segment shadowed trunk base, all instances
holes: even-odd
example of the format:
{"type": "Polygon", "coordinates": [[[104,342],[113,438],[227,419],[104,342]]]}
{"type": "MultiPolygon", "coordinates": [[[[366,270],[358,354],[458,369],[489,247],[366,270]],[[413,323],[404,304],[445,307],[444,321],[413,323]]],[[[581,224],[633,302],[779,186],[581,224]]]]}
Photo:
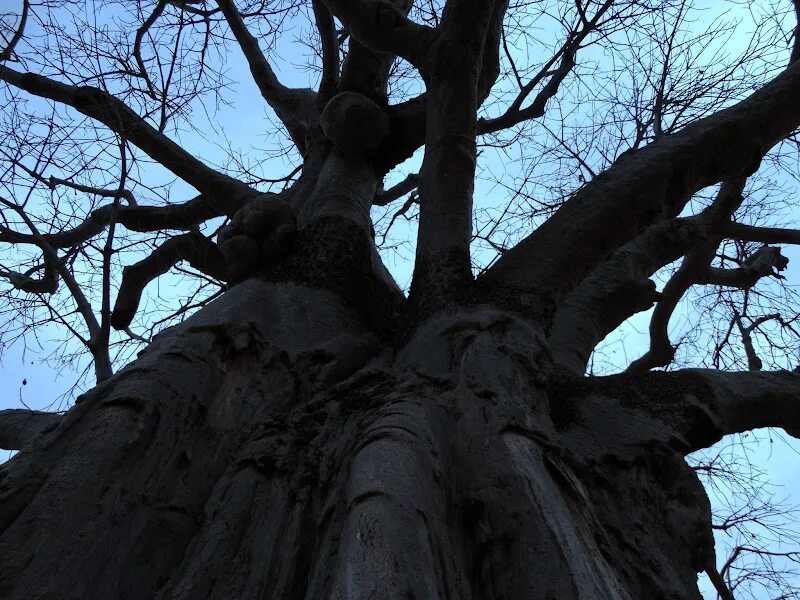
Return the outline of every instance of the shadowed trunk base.
{"type": "Polygon", "coordinates": [[[136,362],[82,397],[55,430],[46,433],[0,469],[0,597],[11,599],[222,599],[319,598],[520,599],[700,598],[695,578],[713,552],[707,500],[699,483],[668,438],[661,446],[640,447],[626,442],[629,430],[658,426],[644,414],[586,393],[578,381],[555,381],[538,329],[497,309],[479,307],[426,322],[401,350],[389,348],[332,294],[292,284],[249,280],[176,328],[164,332],[136,362]]]}

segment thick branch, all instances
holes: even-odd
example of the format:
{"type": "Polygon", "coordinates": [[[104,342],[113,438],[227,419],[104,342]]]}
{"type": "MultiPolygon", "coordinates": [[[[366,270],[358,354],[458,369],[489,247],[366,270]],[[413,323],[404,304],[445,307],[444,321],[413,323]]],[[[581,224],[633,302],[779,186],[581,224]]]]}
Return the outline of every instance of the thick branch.
{"type": "Polygon", "coordinates": [[[675,416],[680,420],[683,432],[693,451],[710,445],[725,435],[744,432],[761,427],[780,427],[793,437],[800,437],[800,374],[786,371],[765,372],[761,371],[737,372],[733,373],[714,370],[694,369],[674,372],[674,377],[669,380],[675,387],[674,391],[688,406],[675,416]],[[681,388],[682,377],[699,380],[705,387],[708,393],[694,395],[681,388]]]}
{"type": "Polygon", "coordinates": [[[529,294],[525,309],[549,313],[599,261],[659,217],[677,215],[696,191],[723,179],[745,175],[753,172],[768,149],[800,124],[800,61],[744,101],[693,124],[676,134],[665,136],[641,150],[625,154],[609,169],[579,191],[557,211],[555,215],[514,248],[504,254],[482,279],[487,288],[501,288],[505,297],[529,294]]]}
{"type": "Polygon", "coordinates": [[[425,140],[425,153],[421,169],[419,186],[420,210],[415,268],[411,288],[411,296],[423,304],[434,298],[460,294],[471,279],[470,243],[471,239],[473,191],[476,163],[476,129],[480,73],[474,66],[483,60],[487,38],[496,43],[500,36],[489,32],[501,26],[506,3],[488,0],[455,0],[448,3],[440,26],[441,36],[431,48],[424,74],[427,88],[427,126],[425,140]]]}
{"type": "Polygon", "coordinates": [[[327,7],[319,0],[311,0],[315,17],[315,22],[321,39],[322,67],[322,75],[319,90],[320,104],[324,105],[337,91],[339,79],[339,46],[334,19],[327,7]]]}
{"type": "MultiPolygon", "coordinates": [[[[388,102],[387,91],[389,76],[395,57],[394,53],[378,51],[355,38],[351,37],[347,54],[343,62],[342,71],[341,87],[342,91],[354,91],[369,98],[381,106],[385,106],[388,102]]],[[[411,0],[388,0],[403,16],[407,15],[412,5],[411,0]]]]}
{"type": "Polygon", "coordinates": [[[607,335],[635,313],[649,309],[658,297],[654,284],[649,278],[662,267],[677,260],[707,236],[709,229],[706,221],[698,217],[690,217],[657,223],[619,249],[607,260],[602,263],[569,294],[554,315],[549,342],[555,361],[578,374],[583,374],[593,350],[607,335]]]}
{"type": "Polygon", "coordinates": [[[124,268],[122,281],[110,320],[111,326],[118,330],[124,330],[130,325],[140,302],[142,292],[148,283],[165,273],[181,260],[186,260],[194,268],[214,278],[222,280],[226,279],[226,265],[223,255],[217,246],[199,233],[194,232],[171,238],[154,250],[147,258],[124,268]]]}
{"type": "Polygon", "coordinates": [[[419,177],[417,174],[409,174],[404,180],[396,184],[390,188],[376,193],[373,203],[374,206],[385,206],[393,201],[398,199],[408,193],[412,192],[418,187],[419,177]]]}
{"type": "Polygon", "coordinates": [[[57,291],[59,282],[58,273],[51,260],[45,256],[43,268],[44,272],[42,277],[38,279],[32,278],[32,272],[40,269],[31,270],[25,273],[21,273],[0,268],[0,277],[7,278],[11,285],[15,288],[28,293],[43,294],[52,294],[57,291]]]}
{"type": "Polygon", "coordinates": [[[777,243],[800,244],[800,230],[790,229],[752,226],[732,222],[720,227],[720,233],[727,238],[736,239],[744,241],[761,242],[767,244],[777,243]]]}
{"type": "MultiPolygon", "coordinates": [[[[550,338],[551,347],[557,362],[577,373],[583,373],[593,349],[608,334],[630,316],[651,306],[654,300],[660,299],[659,305],[666,309],[671,293],[668,284],[664,297],[656,293],[654,284],[649,279],[656,271],[710,240],[719,238],[718,229],[741,204],[744,179],[729,181],[722,185],[713,203],[698,216],[663,221],[652,226],[616,251],[610,258],[602,263],[571,292],[555,313],[550,338]]],[[[666,337],[666,323],[659,322],[665,329],[655,336],[662,348],[666,337]]],[[[669,317],[666,310],[659,318],[669,317]]],[[[671,351],[659,354],[671,356],[671,351]]]]}
{"type": "Polygon", "coordinates": [[[12,57],[14,49],[23,36],[28,16],[30,5],[29,0],[23,0],[22,5],[22,9],[19,23],[11,39],[6,46],[0,53],[0,62],[8,60],[12,57]]]}
{"type": "Polygon", "coordinates": [[[716,267],[711,267],[699,274],[694,283],[701,284],[715,285],[746,290],[751,288],[761,279],[772,274],[746,267],[729,269],[716,267]]]}
{"type": "MultiPolygon", "coordinates": [[[[189,229],[209,219],[225,215],[231,216],[245,204],[244,199],[236,204],[231,202],[227,203],[228,210],[223,212],[218,205],[206,196],[200,195],[184,203],[160,207],[150,206],[121,206],[116,209],[116,222],[133,231],[148,232],[169,229],[189,229]]],[[[68,248],[77,246],[102,232],[109,224],[114,213],[113,203],[101,207],[92,212],[89,217],[76,227],[60,232],[42,235],[43,239],[53,248],[68,248]]],[[[21,233],[0,226],[0,242],[37,244],[35,236],[21,233]]]]}
{"type": "Polygon", "coordinates": [[[727,372],[710,369],[685,369],[668,372],[653,372],[573,379],[570,386],[583,385],[585,389],[575,406],[581,407],[587,419],[598,418],[597,412],[611,414],[617,413],[609,423],[618,423],[619,431],[614,433],[616,441],[627,447],[633,445],[668,444],[685,455],[711,446],[727,435],[765,427],[781,427],[794,437],[800,437],[800,373],[784,371],[761,371],[727,372]],[[627,420],[636,412],[634,424],[627,420]],[[647,425],[652,418],[657,424],[647,425]]]}
{"type": "Polygon", "coordinates": [[[402,9],[397,7],[393,2],[386,0],[322,0],[349,31],[351,37],[370,49],[399,56],[418,68],[422,68],[428,50],[436,36],[435,31],[429,27],[415,23],[406,17],[402,9]]]}
{"type": "Polygon", "coordinates": [[[297,89],[289,88],[280,83],[259,46],[257,40],[248,30],[243,19],[232,0],[218,0],[218,4],[248,63],[254,79],[263,97],[287,129],[291,138],[301,154],[305,154],[305,138],[310,112],[316,100],[316,95],[311,89],[297,89]]]}
{"type": "Polygon", "coordinates": [[[62,418],[62,415],[25,409],[8,409],[0,411],[0,448],[7,450],[20,450],[38,436],[56,427],[62,418]]]}
{"type": "MultiPolygon", "coordinates": [[[[666,284],[652,315],[649,329],[650,335],[650,343],[648,351],[628,367],[629,372],[645,371],[655,367],[666,366],[672,361],[675,351],[669,339],[668,332],[669,321],[680,300],[689,288],[696,283],[702,283],[713,269],[708,266],[714,258],[721,239],[717,234],[704,241],[701,245],[685,256],[681,265],[666,284]]],[[[737,177],[724,182],[711,206],[704,212],[704,216],[713,224],[717,224],[730,218],[731,214],[740,206],[743,199],[742,193],[746,182],[745,177],[737,177]]]]}
{"type": "Polygon", "coordinates": [[[214,198],[214,203],[219,205],[222,212],[230,205],[239,202],[241,198],[258,194],[252,188],[209,167],[150,125],[120,100],[100,89],[88,86],[71,86],[43,76],[30,73],[21,73],[0,64],[0,80],[36,96],[52,100],[73,107],[81,113],[102,123],[134,144],[173,173],[196,188],[200,192],[214,198]]]}

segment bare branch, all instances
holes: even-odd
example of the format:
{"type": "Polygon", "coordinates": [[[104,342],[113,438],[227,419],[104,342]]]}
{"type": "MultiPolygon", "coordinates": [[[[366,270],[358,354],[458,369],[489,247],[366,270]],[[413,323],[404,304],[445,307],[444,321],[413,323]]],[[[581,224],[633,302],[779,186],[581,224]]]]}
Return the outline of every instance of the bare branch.
{"type": "Polygon", "coordinates": [[[0,64],[0,80],[36,96],[49,99],[72,107],[84,114],[102,123],[137,146],[176,175],[193,186],[199,191],[213,198],[223,211],[232,204],[238,203],[242,197],[251,197],[258,194],[252,188],[207,166],[166,136],[155,129],[121,101],[101,89],[89,86],[71,86],[43,76],[30,73],[21,73],[0,64]]]}
{"type": "Polygon", "coordinates": [[[312,0],[315,22],[321,39],[322,67],[322,76],[319,88],[320,104],[324,105],[336,92],[339,80],[339,46],[334,19],[327,7],[319,0],[312,0]]]}
{"type": "Polygon", "coordinates": [[[247,61],[254,79],[263,97],[284,125],[301,154],[305,154],[305,137],[310,112],[314,106],[316,95],[312,90],[289,88],[280,83],[260,48],[257,40],[248,30],[241,15],[232,0],[218,0],[218,5],[223,14],[247,61]]]}
{"type": "Polygon", "coordinates": [[[604,14],[613,6],[613,0],[606,0],[599,7],[591,20],[584,19],[582,29],[570,33],[567,40],[560,49],[538,72],[535,76],[523,86],[515,99],[504,113],[498,117],[491,119],[480,119],[478,123],[478,134],[484,134],[502,130],[527,120],[544,116],[547,102],[558,93],[560,86],[575,66],[575,59],[578,51],[585,40],[597,27],[604,14]],[[546,78],[547,82],[528,106],[522,109],[522,105],[533,90],[546,78]],[[559,66],[553,68],[557,61],[559,66]]]}
{"type": "Polygon", "coordinates": [[[800,244],[800,230],[779,228],[762,227],[752,226],[732,222],[721,226],[719,231],[724,237],[746,241],[761,242],[765,244],[781,243],[796,244],[800,244]]]}
{"type": "MultiPolygon", "coordinates": [[[[209,219],[227,214],[232,215],[246,203],[244,199],[237,204],[228,203],[228,211],[222,211],[220,206],[209,200],[208,196],[200,195],[184,203],[160,207],[150,206],[119,206],[116,211],[116,222],[133,231],[148,232],[169,229],[180,229],[187,230],[209,219]]],[[[42,238],[53,248],[67,248],[76,246],[99,234],[110,224],[114,210],[113,204],[108,204],[93,211],[85,221],[72,229],[50,234],[43,234],[42,238]]],[[[13,231],[0,225],[0,242],[37,244],[36,238],[32,235],[13,231]]]]}
{"type": "Polygon", "coordinates": [[[226,280],[226,267],[224,258],[218,247],[198,232],[192,232],[169,239],[157,248],[145,259],[124,268],[122,281],[110,320],[111,326],[120,331],[128,328],[138,307],[142,293],[147,284],[166,272],[181,260],[186,260],[194,268],[214,278],[222,280],[226,280]]]}
{"type": "Polygon", "coordinates": [[[151,14],[137,31],[135,36],[133,48],[133,55],[139,69],[140,75],[145,82],[151,98],[156,99],[157,95],[154,85],[148,75],[141,52],[141,48],[144,37],[163,12],[168,3],[167,0],[159,0],[151,14]]]}
{"type": "MultiPolygon", "coordinates": [[[[715,235],[687,254],[679,268],[667,283],[653,312],[650,324],[650,345],[648,351],[641,357],[631,363],[627,369],[630,373],[668,365],[674,357],[675,349],[669,340],[668,327],[670,319],[681,298],[692,285],[703,281],[713,269],[709,268],[721,239],[715,235]]],[[[742,177],[726,181],[722,184],[715,200],[706,212],[712,220],[718,222],[729,217],[741,203],[743,199],[742,194],[746,180],[742,177]]]]}
{"type": "Polygon", "coordinates": [[[800,59],[800,0],[793,0],[794,9],[796,21],[796,25],[793,34],[793,44],[789,62],[790,65],[800,59]]]}
{"type": "Polygon", "coordinates": [[[23,0],[22,5],[22,9],[18,25],[11,39],[6,46],[0,53],[0,62],[10,60],[13,55],[14,49],[17,44],[23,36],[27,20],[30,7],[30,3],[29,0],[23,0]]]}
{"type": "Polygon", "coordinates": [[[549,312],[588,272],[611,251],[631,238],[659,216],[675,216],[697,190],[727,178],[747,175],[755,170],[766,151],[800,124],[800,63],[795,63],[771,82],[740,103],[688,126],[678,133],[665,136],[641,150],[622,155],[611,168],[582,188],[546,222],[514,248],[504,254],[482,278],[483,285],[501,285],[505,298],[529,294],[526,310],[549,312]]]}

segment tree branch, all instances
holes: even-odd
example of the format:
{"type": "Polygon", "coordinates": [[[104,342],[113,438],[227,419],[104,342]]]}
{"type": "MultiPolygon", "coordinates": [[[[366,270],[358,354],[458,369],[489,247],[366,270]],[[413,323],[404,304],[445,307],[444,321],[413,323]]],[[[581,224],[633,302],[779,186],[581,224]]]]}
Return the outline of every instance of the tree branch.
{"type": "Polygon", "coordinates": [[[280,83],[260,48],[257,40],[248,30],[241,15],[232,0],[217,0],[218,5],[223,14],[249,65],[253,78],[263,97],[287,129],[291,138],[301,154],[305,153],[306,144],[305,139],[310,113],[315,103],[316,95],[311,89],[299,89],[289,88],[280,83]]]}
{"type": "Polygon", "coordinates": [[[156,249],[146,258],[132,265],[126,266],[123,271],[122,281],[110,320],[110,324],[114,329],[121,330],[128,328],[139,305],[142,293],[147,284],[166,272],[181,260],[186,260],[194,268],[214,278],[222,280],[226,280],[226,266],[224,257],[218,247],[198,232],[192,232],[169,239],[156,249]]]}
{"type": "Polygon", "coordinates": [[[71,86],[43,76],[30,73],[21,73],[0,64],[0,80],[34,95],[73,107],[81,113],[102,123],[138,147],[173,173],[196,188],[200,192],[211,197],[221,211],[226,211],[232,205],[240,203],[243,197],[252,197],[259,194],[247,185],[209,167],[189,153],[176,143],[150,125],[120,100],[100,89],[89,86],[71,86]]]}
{"type": "Polygon", "coordinates": [[[442,33],[429,50],[425,71],[427,111],[424,160],[421,167],[419,187],[420,207],[416,257],[410,295],[420,305],[462,293],[465,287],[472,279],[470,253],[474,180],[477,154],[476,139],[477,108],[479,104],[481,71],[474,66],[483,62],[487,40],[498,43],[500,36],[489,31],[501,27],[506,2],[499,0],[451,0],[446,6],[439,29],[442,33]]]}
{"type": "Polygon", "coordinates": [[[739,223],[730,222],[720,227],[720,233],[726,238],[736,239],[745,241],[760,242],[767,244],[777,243],[800,244],[800,230],[779,228],[761,227],[746,225],[739,223]]]}
{"type": "Polygon", "coordinates": [[[591,32],[595,30],[600,20],[613,4],[613,0],[606,0],[599,8],[591,20],[584,20],[581,30],[571,32],[567,40],[560,49],[539,71],[530,81],[523,86],[515,99],[504,113],[498,117],[491,119],[480,119],[478,123],[478,134],[484,134],[491,133],[505,129],[527,120],[542,117],[545,113],[546,104],[558,91],[560,86],[575,66],[575,58],[581,45],[591,32]],[[547,82],[528,106],[522,109],[522,105],[534,88],[549,77],[547,82]],[[557,61],[559,66],[552,69],[557,61]]]}
{"type": "Polygon", "coordinates": [[[617,425],[620,430],[611,432],[617,442],[627,449],[634,445],[668,444],[684,455],[712,446],[726,435],[744,432],[763,427],[781,427],[790,435],[800,438],[800,373],[785,371],[759,371],[727,372],[711,369],[684,369],[668,372],[651,372],[584,378],[568,378],[568,388],[576,391],[575,404],[586,419],[604,418],[617,425]],[[638,427],[629,427],[632,408],[640,413],[635,418],[638,427]]]}
{"type": "Polygon", "coordinates": [[[583,374],[593,350],[607,335],[635,313],[649,309],[658,297],[654,283],[649,279],[658,269],[678,259],[707,235],[708,228],[699,217],[690,217],[657,223],[616,251],[610,258],[599,265],[567,296],[554,315],[552,328],[548,340],[556,362],[577,374],[583,374]]]}
{"type": "Polygon", "coordinates": [[[482,278],[481,284],[487,289],[494,287],[505,297],[528,296],[523,309],[548,314],[583,277],[610,252],[630,239],[659,217],[677,215],[697,190],[727,178],[742,176],[753,172],[768,149],[800,125],[800,62],[797,62],[747,99],[688,126],[680,132],[665,136],[641,150],[624,154],[606,171],[582,188],[547,221],[515,247],[504,254],[482,278]],[[554,248],[564,249],[556,254],[554,248]]]}
{"type": "Polygon", "coordinates": [[[404,180],[396,184],[389,189],[378,192],[373,200],[373,206],[385,206],[408,193],[412,192],[418,187],[419,179],[418,174],[408,174],[404,180]]]}
{"type": "MultiPolygon", "coordinates": [[[[687,407],[676,415],[680,422],[682,431],[690,445],[692,451],[707,447],[727,435],[764,427],[782,427],[789,435],[800,438],[800,374],[786,371],[773,371],[725,372],[716,370],[691,369],[675,371],[670,383],[676,386],[675,391],[687,407]],[[706,387],[706,393],[695,395],[679,388],[682,374],[694,379],[706,387]]],[[[650,377],[657,375],[651,372],[650,377]]]]}
{"type": "MultiPolygon", "coordinates": [[[[652,315],[649,329],[650,335],[650,344],[647,352],[629,365],[627,372],[645,371],[655,367],[666,366],[673,360],[675,349],[669,340],[668,331],[669,321],[678,303],[689,288],[696,283],[702,283],[714,269],[709,268],[721,240],[719,236],[715,235],[704,241],[701,245],[685,256],[681,265],[666,284],[652,315]]],[[[727,219],[740,206],[743,199],[742,194],[746,181],[743,176],[724,181],[714,201],[704,214],[715,224],[727,219]]]]}
{"type": "Polygon", "coordinates": [[[147,87],[150,96],[153,100],[157,98],[156,90],[147,72],[141,52],[141,47],[144,37],[155,23],[162,13],[167,5],[167,0],[159,0],[150,16],[144,22],[140,28],[138,28],[134,39],[133,51],[133,55],[139,69],[141,78],[143,79],[147,87]]]}
{"type": "Polygon", "coordinates": [[[352,37],[371,50],[398,55],[419,69],[423,67],[428,50],[436,36],[436,31],[427,26],[415,23],[406,17],[402,9],[397,7],[393,2],[386,0],[322,0],[347,29],[352,37]]]}
{"type": "Polygon", "coordinates": [[[23,0],[22,5],[22,9],[19,23],[11,39],[6,46],[0,53],[0,62],[9,60],[13,55],[14,49],[23,36],[28,16],[30,5],[29,0],[23,0]]]}
{"type": "Polygon", "coordinates": [[[322,106],[336,93],[339,80],[339,46],[334,19],[331,13],[321,0],[312,0],[315,22],[320,36],[322,57],[322,75],[318,93],[320,102],[322,106]]]}
{"type": "MultiPolygon", "coordinates": [[[[396,57],[393,53],[378,51],[364,44],[359,40],[351,37],[347,54],[343,62],[342,71],[341,87],[342,91],[353,91],[366,96],[382,107],[388,103],[387,92],[390,71],[396,57]]],[[[412,5],[412,0],[387,0],[406,17],[412,5]]]]}
{"type": "MultiPolygon", "coordinates": [[[[247,202],[243,199],[239,204],[228,203],[228,210],[223,212],[217,204],[204,195],[200,195],[184,203],[160,207],[150,206],[119,206],[116,212],[116,222],[133,231],[147,232],[171,229],[187,230],[209,219],[225,215],[231,216],[247,202]]],[[[79,225],[71,229],[51,234],[42,234],[42,238],[53,248],[68,248],[77,246],[102,232],[110,223],[114,210],[113,204],[108,204],[95,210],[79,225]]],[[[35,236],[14,231],[0,225],[0,242],[37,244],[35,236]]]]}
{"type": "Polygon", "coordinates": [[[25,409],[7,409],[0,411],[0,448],[7,450],[20,450],[38,436],[55,428],[62,419],[62,415],[25,409]]]}

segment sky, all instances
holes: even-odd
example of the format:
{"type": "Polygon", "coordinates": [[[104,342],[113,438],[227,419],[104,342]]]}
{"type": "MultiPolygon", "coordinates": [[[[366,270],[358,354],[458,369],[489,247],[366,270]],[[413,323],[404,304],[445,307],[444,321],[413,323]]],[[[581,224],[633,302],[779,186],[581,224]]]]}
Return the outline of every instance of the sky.
{"type": "MultiPolygon", "coordinates": [[[[63,338],[63,331],[52,325],[40,329],[35,337],[5,349],[0,360],[0,408],[67,409],[76,394],[73,388],[77,374],[87,363],[65,367],[52,353],[53,341],[63,338]]],[[[250,78],[249,70],[242,60],[232,59],[226,65],[228,76],[235,84],[228,98],[232,105],[198,117],[201,123],[207,119],[247,156],[253,149],[275,144],[268,136],[265,120],[269,112],[250,78]]],[[[800,504],[800,443],[782,441],[775,432],[762,431],[750,436],[746,441],[761,440],[749,453],[750,460],[765,471],[770,482],[776,486],[776,497],[785,497],[790,504],[800,504]]],[[[297,53],[295,41],[298,30],[289,23],[272,57],[280,78],[288,85],[306,86],[314,84],[314,75],[297,68],[305,60],[297,53]]],[[[646,347],[649,313],[642,313],[632,319],[610,338],[607,347],[613,362],[621,364],[642,353],[646,347]]],[[[384,254],[387,265],[400,285],[407,289],[413,267],[407,257],[413,256],[413,224],[400,223],[394,234],[409,240],[404,253],[388,252],[384,254]]],[[[225,164],[227,155],[213,142],[222,142],[221,136],[206,136],[201,132],[183,131],[180,137],[181,144],[211,164],[225,164]]],[[[790,285],[800,285],[800,251],[791,247],[784,252],[791,260],[787,274],[790,285]]],[[[490,202],[498,190],[490,181],[479,181],[476,187],[476,204],[490,202]]],[[[405,174],[417,171],[421,158],[419,153],[395,170],[387,184],[400,180],[405,174]]],[[[294,164],[278,157],[267,162],[265,170],[277,177],[285,175],[294,164]]],[[[483,166],[489,171],[502,172],[510,167],[499,156],[490,160],[484,159],[483,166]]],[[[178,182],[173,188],[171,198],[191,197],[192,189],[178,182]]],[[[153,181],[167,181],[171,179],[167,173],[153,168],[151,176],[153,181]]],[[[166,281],[150,284],[166,291],[171,285],[166,281]]],[[[732,442],[727,438],[711,451],[716,451],[732,442]]],[[[0,462],[12,455],[0,450],[0,462]]],[[[171,291],[180,295],[180,287],[171,291]]],[[[707,596],[714,597],[705,588],[707,596]]]]}

